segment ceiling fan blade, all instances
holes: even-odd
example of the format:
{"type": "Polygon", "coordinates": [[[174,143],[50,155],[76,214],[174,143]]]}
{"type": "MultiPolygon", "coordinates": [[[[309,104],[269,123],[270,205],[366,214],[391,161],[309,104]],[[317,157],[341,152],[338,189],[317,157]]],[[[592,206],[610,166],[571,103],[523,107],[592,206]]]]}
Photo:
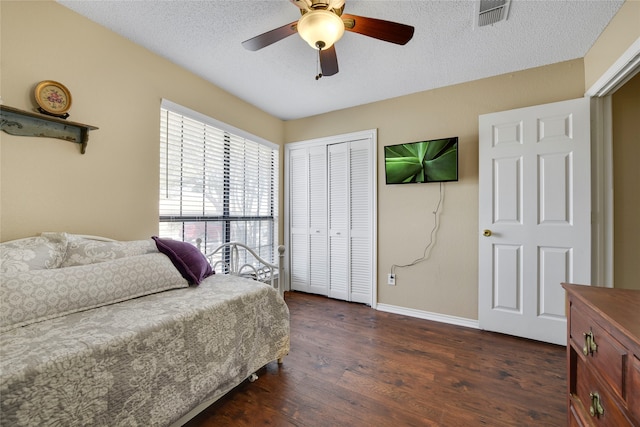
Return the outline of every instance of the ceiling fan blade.
{"type": "Polygon", "coordinates": [[[264,33],[242,42],[243,47],[252,51],[256,51],[270,45],[291,35],[297,33],[297,21],[292,22],[283,26],[264,33]]]}
{"type": "Polygon", "coordinates": [[[407,25],[379,19],[363,17],[355,15],[343,14],[341,17],[345,23],[345,30],[393,43],[403,45],[410,41],[414,33],[414,27],[407,25]]]}
{"type": "Polygon", "coordinates": [[[335,49],[335,44],[329,48],[320,51],[320,63],[322,72],[322,76],[331,76],[337,74],[339,70],[338,67],[337,55],[335,49]]]}

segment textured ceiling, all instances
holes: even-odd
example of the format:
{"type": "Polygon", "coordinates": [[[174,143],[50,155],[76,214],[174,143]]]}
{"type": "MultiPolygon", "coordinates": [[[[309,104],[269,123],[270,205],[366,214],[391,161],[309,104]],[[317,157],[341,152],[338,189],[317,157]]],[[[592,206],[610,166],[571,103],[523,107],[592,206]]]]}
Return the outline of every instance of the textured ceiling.
{"type": "Polygon", "coordinates": [[[300,18],[299,9],[286,0],[130,1],[95,0],[91,1],[57,0],[63,5],[185,68],[242,99],[283,120],[300,118],[454,84],[583,57],[621,6],[623,0],[512,0],[508,20],[484,27],[476,26],[477,2],[465,0],[428,1],[402,1],[346,0],[345,13],[405,23],[415,27],[414,37],[406,46],[400,46],[348,32],[336,44],[340,71],[337,75],[316,80],[317,54],[296,34],[256,52],[245,50],[240,42],[300,18]]]}

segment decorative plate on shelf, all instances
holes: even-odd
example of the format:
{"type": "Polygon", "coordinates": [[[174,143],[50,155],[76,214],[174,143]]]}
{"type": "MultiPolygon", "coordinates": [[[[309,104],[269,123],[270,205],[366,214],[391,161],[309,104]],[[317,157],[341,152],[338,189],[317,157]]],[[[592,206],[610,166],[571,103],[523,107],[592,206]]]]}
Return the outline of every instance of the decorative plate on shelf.
{"type": "Polygon", "coordinates": [[[35,89],[35,98],[41,112],[56,116],[68,116],[66,113],[70,108],[72,99],[69,91],[63,84],[53,81],[48,80],[38,83],[35,89]]]}

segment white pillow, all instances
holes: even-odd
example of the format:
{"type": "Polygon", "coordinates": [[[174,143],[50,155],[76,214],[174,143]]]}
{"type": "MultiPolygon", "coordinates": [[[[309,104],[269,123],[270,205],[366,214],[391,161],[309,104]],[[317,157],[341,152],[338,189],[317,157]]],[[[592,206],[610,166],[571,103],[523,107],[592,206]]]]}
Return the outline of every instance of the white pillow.
{"type": "Polygon", "coordinates": [[[66,233],[60,233],[49,232],[40,234],[42,236],[27,238],[5,242],[0,244],[0,273],[11,273],[35,270],[58,268],[61,264],[65,257],[67,246],[68,237],[66,233]]]}
{"type": "Polygon", "coordinates": [[[69,235],[66,256],[59,267],[65,267],[85,265],[117,259],[125,257],[135,256],[158,252],[155,242],[151,239],[131,241],[118,241],[98,240],[77,235],[69,235]]]}
{"type": "Polygon", "coordinates": [[[162,254],[155,253],[82,266],[4,274],[0,288],[0,333],[19,327],[69,314],[171,289],[188,287],[188,283],[174,266],[169,258],[162,254]]]}

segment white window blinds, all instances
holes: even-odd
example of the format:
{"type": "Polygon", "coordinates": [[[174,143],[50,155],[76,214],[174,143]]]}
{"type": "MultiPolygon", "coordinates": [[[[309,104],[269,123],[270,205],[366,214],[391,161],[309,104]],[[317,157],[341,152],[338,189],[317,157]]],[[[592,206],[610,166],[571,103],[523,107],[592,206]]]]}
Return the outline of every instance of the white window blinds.
{"type": "Polygon", "coordinates": [[[266,259],[274,261],[275,246],[277,242],[278,170],[278,147],[244,132],[167,101],[163,101],[161,110],[160,149],[160,235],[197,244],[199,238],[203,252],[208,253],[223,242],[235,241],[245,243],[266,259]]]}

